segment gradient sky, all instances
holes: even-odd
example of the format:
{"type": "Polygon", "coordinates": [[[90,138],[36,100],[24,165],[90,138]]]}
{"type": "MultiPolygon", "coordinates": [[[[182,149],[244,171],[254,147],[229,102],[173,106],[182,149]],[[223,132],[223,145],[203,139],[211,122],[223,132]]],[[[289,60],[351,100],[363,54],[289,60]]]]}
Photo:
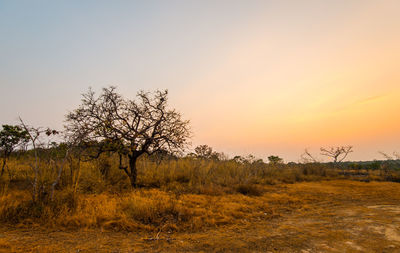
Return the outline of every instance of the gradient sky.
{"type": "Polygon", "coordinates": [[[391,152],[400,150],[400,1],[379,0],[277,1],[234,0],[202,1],[183,0],[179,1],[8,1],[0,0],[0,123],[16,124],[18,115],[31,125],[62,128],[65,114],[79,105],[81,96],[90,86],[98,91],[105,86],[116,85],[125,97],[133,98],[138,90],[168,89],[170,93],[170,104],[191,121],[194,134],[193,145],[206,144],[231,155],[246,155],[250,153],[265,160],[269,154],[279,155],[287,161],[297,161],[304,148],[309,148],[312,153],[317,154],[320,146],[353,145],[355,150],[349,160],[369,160],[381,157],[377,151],[391,152]]]}

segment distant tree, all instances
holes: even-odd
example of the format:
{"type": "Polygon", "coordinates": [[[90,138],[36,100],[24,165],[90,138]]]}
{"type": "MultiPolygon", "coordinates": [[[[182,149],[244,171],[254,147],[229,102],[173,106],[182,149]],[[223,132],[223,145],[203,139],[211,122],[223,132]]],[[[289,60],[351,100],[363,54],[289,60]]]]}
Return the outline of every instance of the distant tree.
{"type": "Polygon", "coordinates": [[[247,155],[245,158],[245,162],[249,164],[251,164],[257,160],[255,156],[251,154],[247,155]]]}
{"type": "Polygon", "coordinates": [[[196,147],[194,151],[195,151],[196,156],[199,158],[210,159],[213,153],[213,149],[207,145],[200,145],[196,147]]]}
{"type": "Polygon", "coordinates": [[[82,103],[79,108],[68,114],[66,118],[67,124],[66,129],[70,136],[78,136],[82,143],[92,143],[91,147],[94,152],[93,158],[97,157],[104,152],[111,152],[119,154],[120,169],[124,170],[130,180],[132,187],[137,187],[137,171],[136,162],[138,158],[144,154],[152,155],[160,151],[167,151],[171,153],[177,153],[183,151],[187,145],[190,134],[189,121],[183,120],[180,113],[172,109],[167,109],[167,91],[157,91],[153,93],[141,91],[137,93],[138,101],[125,99],[117,93],[115,87],[103,88],[102,92],[97,98],[91,89],[83,96],[82,103]],[[129,162],[128,166],[123,165],[123,158],[127,158],[129,162]]]}
{"type": "Polygon", "coordinates": [[[19,146],[25,144],[29,139],[28,133],[24,129],[19,126],[15,125],[16,126],[10,125],[2,125],[2,129],[0,132],[0,149],[2,154],[3,160],[1,172],[0,177],[2,177],[7,163],[7,161],[12,152],[19,146]]]}
{"type": "Polygon", "coordinates": [[[278,156],[276,156],[272,155],[268,157],[269,163],[272,164],[281,164],[283,163],[283,159],[278,156]]]}
{"type": "Polygon", "coordinates": [[[382,155],[386,160],[393,160],[393,156],[391,156],[391,155],[386,153],[382,151],[377,152],[382,155]]]}
{"type": "Polygon", "coordinates": [[[257,159],[253,161],[253,164],[256,165],[264,165],[264,163],[263,159],[257,159]]]}
{"type": "Polygon", "coordinates": [[[399,160],[400,158],[400,154],[396,153],[398,152],[393,152],[393,154],[392,155],[381,151],[379,151],[379,155],[380,154],[387,160],[399,160]]]}
{"type": "Polygon", "coordinates": [[[229,158],[227,154],[226,156],[226,154],[222,152],[218,152],[214,151],[213,153],[212,151],[211,158],[212,160],[221,161],[227,161],[229,158]]]}
{"type": "Polygon", "coordinates": [[[222,152],[219,152],[213,151],[212,147],[211,147],[207,145],[200,145],[195,148],[194,153],[191,153],[186,156],[190,157],[212,160],[217,161],[221,161],[228,160],[228,156],[222,152]]]}
{"type": "Polygon", "coordinates": [[[381,163],[380,169],[384,169],[383,170],[386,175],[389,169],[394,169],[398,168],[400,164],[399,155],[397,152],[393,152],[393,154],[391,155],[381,151],[379,153],[383,156],[385,157],[386,161],[382,162],[381,163]]]}
{"type": "Polygon", "coordinates": [[[240,156],[235,156],[233,159],[235,162],[240,163],[242,164],[246,162],[246,159],[244,157],[240,156]]]}
{"type": "Polygon", "coordinates": [[[303,163],[316,163],[320,162],[307,150],[309,149],[305,149],[303,154],[300,156],[302,164],[303,163]]]}
{"type": "Polygon", "coordinates": [[[49,197],[53,199],[55,187],[58,183],[60,179],[64,164],[68,155],[68,151],[64,154],[64,158],[61,163],[61,165],[57,164],[57,162],[51,159],[47,162],[55,166],[57,171],[57,175],[56,179],[52,183],[50,196],[49,193],[49,189],[45,189],[46,187],[46,180],[42,177],[43,169],[40,165],[41,160],[47,160],[45,159],[40,159],[39,149],[48,149],[54,146],[55,142],[52,141],[50,137],[58,135],[59,133],[58,131],[48,128],[44,128],[28,126],[20,117],[21,127],[25,132],[27,140],[32,149],[34,156],[34,160],[33,164],[30,164],[34,172],[34,177],[32,183],[32,198],[33,202],[40,201],[46,201],[49,197]]]}
{"type": "Polygon", "coordinates": [[[349,153],[353,152],[353,147],[351,146],[342,146],[338,147],[322,148],[320,148],[321,154],[321,155],[326,156],[332,158],[334,163],[342,162],[348,155],[349,153]]]}

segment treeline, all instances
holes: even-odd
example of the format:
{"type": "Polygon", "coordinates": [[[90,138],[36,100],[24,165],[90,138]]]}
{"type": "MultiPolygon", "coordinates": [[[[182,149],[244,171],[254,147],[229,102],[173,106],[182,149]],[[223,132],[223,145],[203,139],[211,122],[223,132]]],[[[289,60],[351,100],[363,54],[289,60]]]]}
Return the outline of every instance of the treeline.
{"type": "MultiPolygon", "coordinates": [[[[199,193],[216,194],[240,192],[240,193],[257,195],[258,185],[288,183],[345,178],[364,181],[376,180],[381,181],[400,181],[399,160],[389,160],[365,162],[312,162],[284,163],[279,156],[269,156],[267,162],[250,155],[246,157],[237,156],[230,158],[225,154],[215,151],[207,145],[202,145],[195,148],[193,153],[183,154],[171,154],[167,152],[158,152],[150,155],[146,153],[137,160],[138,176],[136,184],[136,188],[157,188],[178,193],[199,193]]],[[[46,202],[54,201],[57,191],[61,192],[66,191],[75,196],[81,193],[119,192],[129,190],[131,186],[129,179],[124,171],[124,166],[128,161],[115,152],[103,152],[99,154],[94,150],[87,149],[77,146],[70,147],[67,143],[57,143],[50,141],[48,146],[39,146],[35,148],[24,148],[13,151],[7,159],[4,174],[1,178],[2,186],[11,189],[25,189],[31,193],[33,201],[46,202]]],[[[44,134],[43,138],[52,139],[53,135],[44,134]]]]}

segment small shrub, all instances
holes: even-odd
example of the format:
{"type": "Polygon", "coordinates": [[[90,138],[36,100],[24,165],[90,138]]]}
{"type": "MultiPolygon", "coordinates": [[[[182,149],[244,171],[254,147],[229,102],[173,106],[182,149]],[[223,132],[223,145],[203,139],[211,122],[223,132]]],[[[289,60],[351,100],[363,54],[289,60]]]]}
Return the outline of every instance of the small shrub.
{"type": "Polygon", "coordinates": [[[142,194],[136,195],[132,195],[124,199],[121,204],[121,207],[123,211],[128,217],[132,219],[140,222],[144,224],[149,224],[157,226],[167,223],[169,221],[177,221],[179,218],[179,212],[176,207],[176,200],[164,193],[157,192],[152,192],[154,193],[147,196],[142,194]]]}
{"type": "Polygon", "coordinates": [[[236,191],[244,195],[253,196],[261,196],[263,193],[262,188],[258,186],[253,184],[241,184],[236,187],[236,191]]]}

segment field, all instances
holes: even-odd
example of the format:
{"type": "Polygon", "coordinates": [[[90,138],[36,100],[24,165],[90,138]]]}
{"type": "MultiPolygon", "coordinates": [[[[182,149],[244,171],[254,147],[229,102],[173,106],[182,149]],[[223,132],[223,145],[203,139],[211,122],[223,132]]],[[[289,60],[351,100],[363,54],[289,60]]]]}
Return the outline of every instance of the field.
{"type": "MultiPolygon", "coordinates": [[[[73,214],[60,212],[56,218],[49,216],[45,223],[24,218],[13,224],[4,225],[0,230],[0,252],[179,252],[400,252],[400,184],[391,182],[360,182],[348,180],[330,180],[314,182],[300,182],[291,184],[259,185],[259,194],[242,194],[237,192],[220,194],[188,193],[180,193],[155,189],[143,189],[125,192],[117,195],[108,193],[90,194],[81,194],[77,202],[77,206],[73,214]]],[[[19,199],[25,196],[14,191],[8,195],[2,195],[2,203],[6,198],[19,199]]]]}
{"type": "Polygon", "coordinates": [[[353,150],[353,146],[321,147],[319,153],[331,162],[323,162],[306,149],[297,162],[286,162],[277,155],[268,155],[267,162],[252,155],[230,157],[223,153],[217,152],[207,145],[196,146],[192,152],[188,150],[192,134],[189,121],[183,119],[181,113],[167,107],[168,91],[137,92],[137,101],[126,99],[116,92],[116,87],[109,86],[97,97],[91,89],[83,96],[81,105],[67,115],[63,133],[53,129],[28,126],[20,117],[20,125],[3,125],[0,134],[1,169],[0,174],[0,251],[8,252],[247,252],[400,252],[399,216],[400,212],[400,157],[396,152],[392,154],[380,153],[386,160],[353,162],[345,160],[353,150]]]}

